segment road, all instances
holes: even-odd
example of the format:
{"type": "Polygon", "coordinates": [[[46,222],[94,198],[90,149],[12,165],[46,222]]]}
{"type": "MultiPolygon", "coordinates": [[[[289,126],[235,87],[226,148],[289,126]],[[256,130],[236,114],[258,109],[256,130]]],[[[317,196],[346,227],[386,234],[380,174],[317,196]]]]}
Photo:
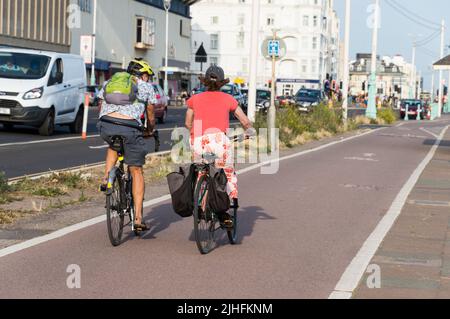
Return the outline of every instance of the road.
{"type": "Polygon", "coordinates": [[[106,225],[102,222],[70,233],[64,236],[0,258],[0,298],[215,298],[219,299],[228,298],[328,298],[346,269],[389,208],[407,181],[427,155],[435,142],[436,138],[450,123],[448,119],[440,122],[410,122],[398,127],[385,128],[314,151],[283,159],[276,175],[261,175],[259,169],[250,170],[239,176],[241,207],[239,226],[239,246],[230,246],[220,239],[219,247],[207,256],[200,256],[193,240],[191,219],[180,220],[172,213],[170,203],[165,200],[145,209],[146,219],[153,229],[140,240],[130,236],[119,248],[112,248],[107,238],[106,225]],[[66,283],[69,275],[66,271],[69,265],[78,265],[81,270],[81,289],[68,289],[66,283]]]}
{"type": "MultiPolygon", "coordinates": [[[[37,134],[36,129],[25,127],[21,127],[17,128],[13,131],[6,131],[0,124],[0,157],[9,160],[0,162],[0,172],[4,171],[7,178],[12,178],[46,172],[53,170],[63,169],[85,165],[94,164],[104,161],[106,145],[98,135],[96,125],[98,117],[98,113],[95,108],[91,108],[89,115],[88,128],[88,138],[85,142],[77,136],[69,133],[68,128],[63,126],[58,126],[54,136],[50,137],[42,137],[37,134]]],[[[170,150],[172,145],[171,134],[174,127],[184,127],[185,112],[185,108],[170,108],[167,122],[163,125],[157,125],[160,132],[161,146],[160,151],[170,150]]],[[[351,118],[364,113],[364,109],[351,109],[349,112],[351,118]]],[[[154,141],[151,139],[151,148],[154,149],[154,141]]]]}
{"type": "MultiPolygon", "coordinates": [[[[105,144],[102,139],[98,136],[96,125],[98,117],[98,112],[91,108],[88,124],[88,136],[91,136],[84,142],[79,136],[71,135],[66,127],[58,126],[55,135],[51,137],[42,137],[37,135],[35,130],[25,127],[21,127],[11,132],[7,132],[2,127],[0,130],[0,157],[9,160],[0,162],[0,171],[4,171],[7,177],[11,178],[54,170],[67,168],[97,163],[104,161],[105,155],[105,144]]],[[[174,108],[170,108],[167,123],[157,126],[160,131],[161,146],[160,151],[169,150],[171,147],[171,132],[174,127],[183,127],[186,109],[174,108]]],[[[154,144],[153,139],[151,141],[153,150],[154,144]]]]}

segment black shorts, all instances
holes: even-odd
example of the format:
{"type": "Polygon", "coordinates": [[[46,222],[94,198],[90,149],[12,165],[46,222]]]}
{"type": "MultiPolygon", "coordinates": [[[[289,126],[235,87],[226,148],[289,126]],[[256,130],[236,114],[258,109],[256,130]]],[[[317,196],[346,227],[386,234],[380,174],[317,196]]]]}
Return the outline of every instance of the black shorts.
{"type": "MultiPolygon", "coordinates": [[[[143,137],[142,131],[138,129],[126,126],[104,122],[100,120],[97,126],[101,137],[105,141],[112,147],[112,137],[117,136],[122,136],[124,139],[124,163],[130,166],[141,167],[145,164],[146,154],[150,153],[150,143],[146,140],[143,137]]],[[[119,120],[119,122],[123,122],[136,123],[134,120],[119,120]]]]}

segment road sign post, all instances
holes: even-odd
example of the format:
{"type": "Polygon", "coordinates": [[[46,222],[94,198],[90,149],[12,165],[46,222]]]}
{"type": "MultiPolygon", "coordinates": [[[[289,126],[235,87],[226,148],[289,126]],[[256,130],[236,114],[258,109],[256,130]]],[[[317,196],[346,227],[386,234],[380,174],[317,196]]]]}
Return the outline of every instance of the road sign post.
{"type": "Polygon", "coordinates": [[[276,110],[275,104],[276,86],[276,62],[282,60],[286,54],[286,45],[285,41],[277,36],[277,30],[273,30],[273,35],[265,40],[262,45],[262,52],[264,57],[268,60],[272,62],[272,68],[271,91],[271,103],[268,114],[268,122],[269,138],[268,140],[269,144],[268,146],[271,150],[276,144],[275,138],[275,134],[276,110]]]}

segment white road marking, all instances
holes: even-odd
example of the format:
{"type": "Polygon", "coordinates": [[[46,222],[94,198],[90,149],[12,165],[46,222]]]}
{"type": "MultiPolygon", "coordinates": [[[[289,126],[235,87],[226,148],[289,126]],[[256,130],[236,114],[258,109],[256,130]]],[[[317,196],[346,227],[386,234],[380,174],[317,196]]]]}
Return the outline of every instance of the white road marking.
{"type": "Polygon", "coordinates": [[[97,146],[89,146],[90,149],[102,149],[107,148],[110,146],[107,144],[103,144],[105,145],[97,146]]]}
{"type": "MultiPolygon", "coordinates": [[[[70,234],[76,231],[104,222],[107,216],[103,215],[68,227],[67,227],[47,235],[41,236],[4,249],[0,250],[0,258],[35,246],[70,234]]],[[[382,130],[386,128],[383,128],[366,132],[361,134],[346,138],[326,144],[313,149],[304,151],[287,156],[279,159],[268,161],[258,164],[253,165],[244,169],[238,171],[237,174],[241,175],[254,170],[273,163],[279,160],[279,162],[298,157],[325,149],[335,145],[356,139],[373,133],[379,130],[382,130]]],[[[164,196],[144,202],[144,208],[148,208],[157,204],[165,202],[171,199],[171,195],[164,195],[164,196]]]]}
{"type": "Polygon", "coordinates": [[[346,157],[343,159],[348,160],[361,161],[378,162],[379,162],[379,160],[371,159],[373,158],[364,157],[366,158],[356,157],[346,157]]]}
{"type": "Polygon", "coordinates": [[[370,262],[387,234],[400,214],[406,202],[409,195],[427,166],[434,156],[448,128],[448,125],[441,133],[437,140],[423,161],[419,165],[410,177],[397,196],[391,206],[389,210],[363,245],[357,254],[346,269],[334,290],[330,295],[328,299],[336,299],[351,298],[354,291],[357,287],[367,268],[370,262]]]}
{"type": "MultiPolygon", "coordinates": [[[[38,144],[56,142],[62,141],[77,140],[82,140],[81,136],[77,137],[71,137],[63,138],[51,139],[34,141],[22,142],[8,143],[4,144],[0,144],[0,147],[15,146],[27,145],[38,144]]],[[[86,137],[89,138],[96,138],[101,136],[99,135],[90,135],[86,137]]]]}
{"type": "Polygon", "coordinates": [[[428,137],[424,136],[421,136],[409,134],[404,135],[394,134],[379,134],[379,136],[392,137],[410,138],[422,139],[426,139],[428,137]]]}
{"type": "Polygon", "coordinates": [[[419,129],[431,135],[436,138],[438,138],[438,135],[432,132],[431,132],[428,130],[424,128],[421,128],[419,129]]]}
{"type": "MultiPolygon", "coordinates": [[[[40,140],[34,141],[18,142],[10,143],[0,144],[0,147],[15,146],[29,145],[47,143],[75,140],[82,140],[80,135],[76,137],[59,138],[53,139],[40,140]]],[[[171,131],[175,129],[175,127],[173,128],[168,128],[158,129],[158,131],[171,131]]],[[[98,135],[88,135],[87,138],[96,138],[101,136],[97,134],[98,135]]]]}

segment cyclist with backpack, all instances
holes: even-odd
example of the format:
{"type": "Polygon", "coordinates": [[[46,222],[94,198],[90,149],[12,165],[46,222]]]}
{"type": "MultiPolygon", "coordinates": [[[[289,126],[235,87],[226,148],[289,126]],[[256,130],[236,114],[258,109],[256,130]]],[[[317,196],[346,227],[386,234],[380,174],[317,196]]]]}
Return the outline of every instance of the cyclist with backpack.
{"type": "Polygon", "coordinates": [[[148,142],[144,139],[153,136],[155,127],[154,106],[157,102],[153,86],[146,82],[155,74],[149,64],[142,60],[137,59],[130,62],[126,72],[117,73],[108,81],[104,85],[99,94],[99,101],[101,108],[98,127],[100,135],[110,146],[107,152],[105,174],[101,189],[106,192],[108,175],[115,165],[118,159],[118,153],[112,149],[113,144],[112,139],[116,135],[124,138],[124,162],[129,166],[133,181],[133,197],[135,205],[135,230],[144,232],[150,228],[142,221],[143,211],[143,204],[145,189],[143,171],[146,155],[150,152],[148,142]],[[146,118],[143,122],[140,116],[146,112],[146,118]]]}
{"type": "MultiPolygon", "coordinates": [[[[213,64],[206,72],[205,76],[200,78],[201,83],[206,87],[207,91],[193,96],[187,102],[188,109],[186,117],[186,126],[191,132],[191,143],[194,155],[194,161],[198,161],[205,153],[213,153],[219,158],[216,161],[216,168],[224,170],[227,176],[227,192],[234,206],[238,208],[238,197],[237,178],[234,168],[234,160],[232,144],[226,133],[230,125],[229,121],[230,113],[233,113],[240,122],[246,131],[246,135],[250,137],[255,135],[255,132],[250,121],[238,104],[237,100],[230,95],[219,90],[231,80],[225,78],[223,69],[213,64]]],[[[232,221],[230,215],[226,212],[218,212],[220,215],[221,220],[225,226],[232,226],[232,221]]]]}

